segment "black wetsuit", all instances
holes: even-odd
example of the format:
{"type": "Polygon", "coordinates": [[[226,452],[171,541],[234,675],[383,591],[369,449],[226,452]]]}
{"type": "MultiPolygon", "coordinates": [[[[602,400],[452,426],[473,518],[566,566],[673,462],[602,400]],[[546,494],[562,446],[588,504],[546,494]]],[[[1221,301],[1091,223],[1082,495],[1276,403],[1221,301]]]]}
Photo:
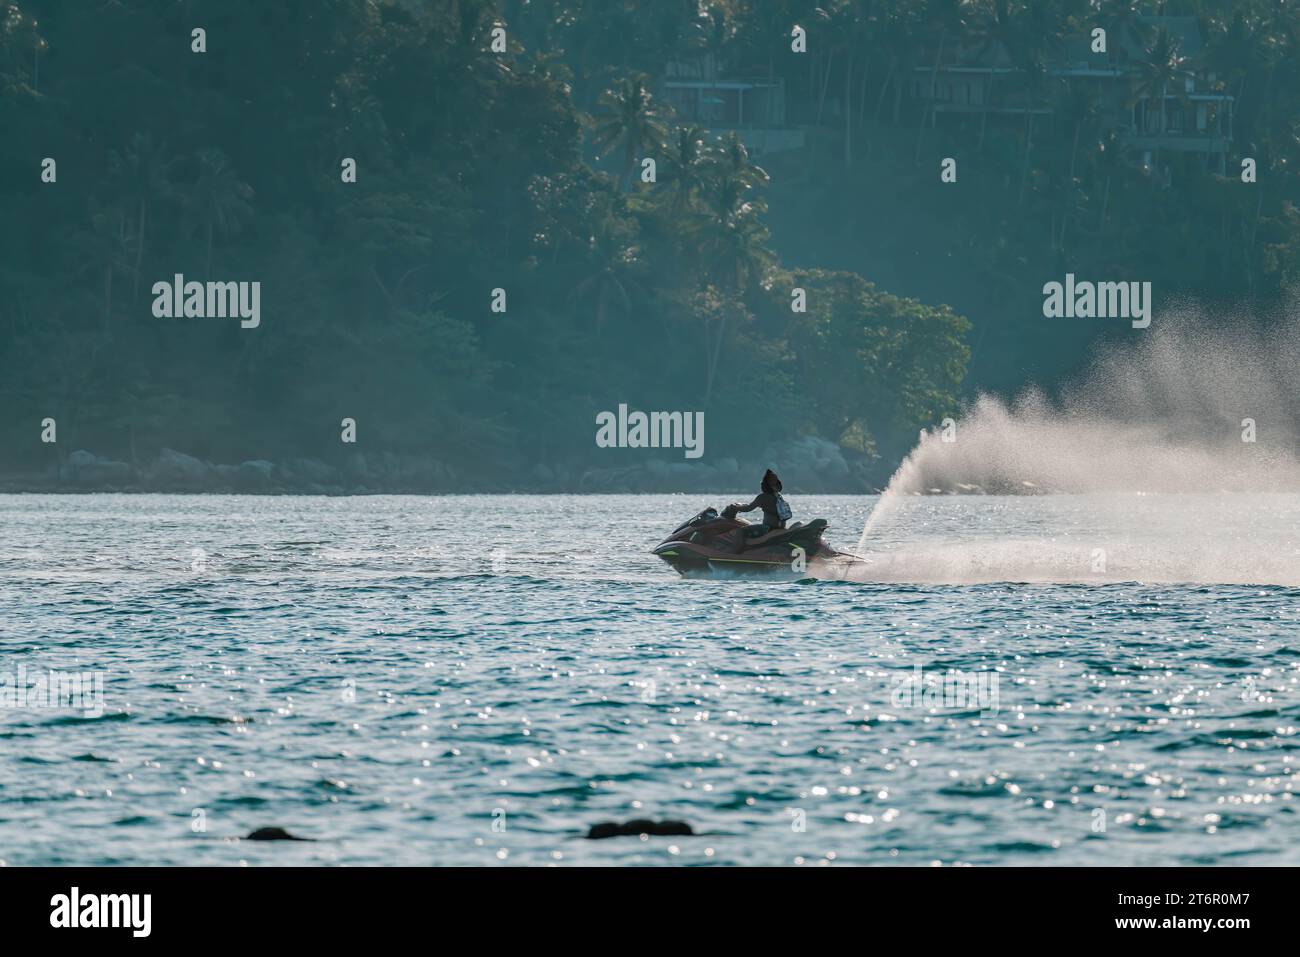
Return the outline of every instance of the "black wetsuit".
{"type": "Polygon", "coordinates": [[[747,537],[755,537],[772,530],[784,528],[784,523],[780,518],[777,511],[777,495],[769,492],[761,492],[749,505],[737,506],[736,512],[748,512],[757,508],[762,510],[763,516],[762,524],[746,531],[747,537]]]}

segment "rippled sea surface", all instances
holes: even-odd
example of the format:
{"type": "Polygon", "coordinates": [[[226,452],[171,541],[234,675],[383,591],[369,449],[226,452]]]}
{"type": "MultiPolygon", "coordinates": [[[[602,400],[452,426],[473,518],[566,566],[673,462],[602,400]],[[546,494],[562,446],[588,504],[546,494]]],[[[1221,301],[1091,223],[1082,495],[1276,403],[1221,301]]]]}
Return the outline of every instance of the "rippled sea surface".
{"type": "MultiPolygon", "coordinates": [[[[0,496],[0,673],[98,672],[103,680],[103,714],[9,701],[0,710],[0,856],[7,864],[411,864],[1300,864],[1296,754],[1300,707],[1300,590],[1295,585],[1300,497],[1173,504],[1201,522],[1162,521],[1162,501],[1097,502],[1073,497],[921,499],[864,545],[872,562],[850,580],[788,582],[684,581],[647,551],[677,522],[730,496],[362,497],[0,496]],[[686,820],[697,836],[585,840],[591,824],[640,818],[686,820]],[[311,842],[251,842],[238,837],[264,826],[281,826],[311,842]],[[982,687],[982,698],[960,699],[954,671],[982,687]]],[[[827,517],[833,544],[854,548],[874,497],[791,497],[798,518],[827,517]]]]}

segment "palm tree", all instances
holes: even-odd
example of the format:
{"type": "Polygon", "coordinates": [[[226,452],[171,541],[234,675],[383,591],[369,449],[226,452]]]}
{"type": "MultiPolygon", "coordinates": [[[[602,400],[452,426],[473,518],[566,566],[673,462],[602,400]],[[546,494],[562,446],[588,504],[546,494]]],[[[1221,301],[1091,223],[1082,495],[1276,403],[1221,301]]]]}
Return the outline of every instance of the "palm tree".
{"type": "Polygon", "coordinates": [[[426,12],[434,18],[440,18],[444,21],[433,28],[433,35],[445,38],[448,42],[443,52],[449,55],[454,63],[453,69],[473,74],[481,79],[509,73],[509,66],[497,55],[486,56],[484,52],[490,39],[492,29],[500,25],[493,0],[452,0],[449,4],[435,4],[426,12]]]}
{"type": "Polygon", "coordinates": [[[1151,26],[1143,17],[1144,0],[1098,0],[1097,11],[1101,25],[1106,30],[1108,51],[1114,52],[1121,49],[1125,40],[1131,38],[1139,44],[1145,44],[1151,33],[1151,26]]]}
{"type": "Polygon", "coordinates": [[[1037,56],[1046,61],[1052,59],[1059,51],[1059,46],[1069,21],[1066,13],[1055,0],[1036,0],[1025,5],[1020,20],[1020,29],[1023,40],[1022,46],[1035,52],[1037,56]]]}
{"type": "Polygon", "coordinates": [[[252,188],[237,177],[224,153],[216,149],[207,149],[199,152],[198,157],[200,170],[198,178],[187,198],[188,205],[204,226],[206,233],[206,270],[210,275],[214,233],[219,233],[224,240],[237,233],[252,210],[248,202],[253,194],[252,188]]]}
{"type": "Polygon", "coordinates": [[[601,112],[594,130],[594,142],[599,153],[605,156],[621,144],[624,156],[622,176],[625,188],[629,188],[636,161],[647,153],[661,150],[667,137],[667,131],[663,121],[663,115],[653,102],[645,74],[638,74],[601,94],[597,104],[601,112]]]}
{"type": "Polygon", "coordinates": [[[1068,176],[1070,183],[1074,183],[1080,140],[1085,131],[1090,131],[1094,129],[1099,119],[1100,107],[1093,93],[1089,88],[1081,86],[1069,86],[1060,106],[1060,113],[1070,124],[1073,131],[1068,176]]]}
{"type": "Polygon", "coordinates": [[[845,68],[843,113],[844,121],[843,158],[845,168],[851,168],[853,155],[852,149],[853,117],[852,87],[856,62],[859,52],[863,53],[858,109],[858,123],[860,127],[865,111],[865,100],[866,86],[869,73],[871,47],[870,38],[874,27],[873,10],[875,0],[848,0],[836,22],[844,37],[848,55],[845,68]]]}
{"type": "Polygon", "coordinates": [[[699,125],[679,126],[666,148],[662,181],[671,197],[670,208],[674,215],[680,215],[687,206],[698,188],[705,183],[708,173],[706,162],[708,155],[705,143],[707,131],[699,125]]]}
{"type": "Polygon", "coordinates": [[[892,83],[895,91],[893,122],[896,126],[899,119],[898,111],[901,100],[902,82],[898,76],[910,76],[914,53],[915,41],[913,26],[914,9],[898,0],[888,0],[884,9],[876,18],[873,34],[877,47],[888,52],[888,65],[878,93],[873,118],[873,126],[878,127],[885,97],[892,83]]]}
{"type": "Polygon", "coordinates": [[[1018,199],[1018,204],[1023,204],[1030,165],[1030,157],[1033,141],[1033,121],[1037,104],[1045,99],[1044,95],[1051,85],[1051,79],[1043,62],[1038,57],[1036,51],[1026,49],[1021,71],[1021,80],[1024,97],[1025,126],[1021,181],[1018,199]]]}
{"type": "Polygon", "coordinates": [[[1224,89],[1232,90],[1235,84],[1235,97],[1239,102],[1247,74],[1265,60],[1265,39],[1262,31],[1257,29],[1244,11],[1238,9],[1233,15],[1231,21],[1225,24],[1214,23],[1208,41],[1199,58],[1197,65],[1214,74],[1224,89]]]}
{"type": "Polygon", "coordinates": [[[721,316],[711,342],[709,329],[705,326],[706,362],[706,380],[703,407],[708,407],[715,384],[721,357],[726,340],[728,316],[734,311],[738,318],[743,311],[743,295],[753,282],[764,277],[772,264],[773,258],[766,245],[770,234],[759,218],[760,207],[752,203],[744,203],[723,218],[714,220],[701,252],[709,259],[715,274],[728,294],[728,306],[721,311],[721,316]]]}
{"type": "Polygon", "coordinates": [[[419,16],[430,21],[422,27],[434,41],[426,64],[434,76],[444,81],[432,83],[429,93],[432,103],[431,116],[440,117],[447,128],[452,127],[456,111],[462,107],[466,96],[471,96],[482,105],[492,100],[494,84],[512,73],[510,61],[501,55],[488,52],[492,29],[499,25],[494,0],[452,0],[448,2],[425,5],[419,16]],[[451,84],[445,82],[446,77],[453,79],[451,84]]]}
{"type": "Polygon", "coordinates": [[[1122,176],[1124,169],[1122,150],[1118,134],[1112,130],[1099,144],[1092,156],[1095,169],[1094,180],[1104,177],[1104,190],[1097,228],[1099,233],[1103,231],[1107,223],[1113,179],[1122,176]]]}
{"type": "Polygon", "coordinates": [[[127,215],[120,204],[112,207],[91,209],[89,231],[79,235],[79,245],[84,250],[81,255],[86,268],[102,275],[103,310],[101,316],[102,333],[105,340],[112,339],[113,283],[114,273],[128,268],[131,243],[127,225],[127,215]]]}
{"type": "Polygon", "coordinates": [[[605,327],[612,305],[617,305],[625,318],[633,311],[630,291],[641,291],[633,276],[640,265],[640,247],[636,244],[627,220],[621,218],[615,204],[610,202],[611,194],[603,194],[603,201],[591,209],[594,221],[588,242],[587,257],[589,273],[575,286],[570,295],[570,302],[576,305],[595,296],[595,330],[598,335],[605,327]]]}
{"type": "Polygon", "coordinates": [[[749,161],[747,150],[734,131],[719,147],[711,152],[709,181],[703,190],[706,212],[702,225],[703,235],[699,250],[710,274],[728,294],[729,305],[721,311],[716,333],[713,337],[705,324],[706,365],[705,407],[709,404],[726,338],[728,317],[733,311],[739,314],[744,296],[754,281],[763,279],[773,264],[773,257],[766,244],[770,234],[759,218],[768,208],[761,197],[750,198],[751,191],[768,181],[767,173],[749,161]]]}
{"type": "MultiPolygon", "coordinates": [[[[990,0],[988,6],[982,10],[976,26],[976,32],[980,42],[974,56],[976,62],[994,65],[1000,62],[999,51],[1013,64],[1023,61],[1026,44],[1019,17],[1014,14],[1011,0],[990,0]]],[[[989,109],[981,110],[980,130],[976,150],[983,152],[989,109]]],[[[985,93],[986,104],[991,104],[993,88],[998,75],[990,72],[985,93]]]]}
{"type": "Polygon", "coordinates": [[[155,144],[149,134],[135,133],[124,151],[120,153],[115,150],[108,152],[109,175],[116,181],[117,191],[136,211],[136,227],[134,235],[136,250],[133,283],[133,300],[138,298],[139,283],[146,241],[146,225],[153,205],[172,196],[170,175],[174,160],[169,157],[165,148],[155,144]]]}
{"type": "Polygon", "coordinates": [[[1012,0],[979,0],[975,7],[972,23],[973,29],[973,42],[977,43],[973,56],[978,60],[987,56],[993,47],[1000,44],[1009,52],[1014,52],[1019,46],[1016,33],[1019,23],[1013,16],[1012,0]]]}
{"type": "Polygon", "coordinates": [[[960,38],[967,31],[968,0],[930,0],[925,5],[925,15],[931,30],[937,30],[938,36],[934,61],[931,69],[929,95],[927,107],[923,112],[916,145],[916,159],[919,159],[928,113],[929,121],[933,122],[936,105],[936,79],[946,42],[952,37],[960,38]]]}
{"type": "Polygon", "coordinates": [[[1266,74],[1262,102],[1264,113],[1263,128],[1271,137],[1286,137],[1290,133],[1288,111],[1285,104],[1279,112],[1274,100],[1273,91],[1279,84],[1283,90],[1294,90],[1296,83],[1296,71],[1297,35],[1300,31],[1294,8],[1287,5],[1286,0],[1269,0],[1259,23],[1264,36],[1264,63],[1266,74]]]}
{"type": "Polygon", "coordinates": [[[38,89],[39,52],[49,46],[37,31],[38,22],[26,16],[16,3],[9,3],[0,13],[0,88],[9,93],[17,92],[28,85],[24,77],[29,50],[32,54],[32,81],[27,92],[32,93],[38,89]]]}
{"type": "MultiPolygon", "coordinates": [[[[1144,126],[1146,102],[1159,97],[1160,107],[1159,133],[1163,136],[1167,130],[1167,102],[1170,86],[1181,100],[1185,95],[1184,76],[1186,76],[1185,59],[1179,51],[1179,41],[1172,36],[1167,29],[1161,27],[1147,51],[1144,61],[1140,64],[1139,71],[1130,100],[1130,105],[1140,101],[1144,101],[1144,126]]],[[[1153,161],[1158,165],[1156,149],[1153,161]]]]}
{"type": "Polygon", "coordinates": [[[1085,132],[1095,134],[1100,111],[1098,103],[1090,90],[1084,87],[1074,86],[1069,88],[1061,106],[1061,115],[1070,122],[1073,129],[1068,175],[1063,192],[1063,207],[1058,245],[1063,246],[1070,216],[1076,205],[1075,201],[1078,185],[1075,175],[1080,141],[1085,132]]]}
{"type": "Polygon", "coordinates": [[[737,132],[731,130],[717,146],[709,151],[705,161],[708,174],[715,184],[738,187],[742,191],[759,188],[769,183],[769,177],[765,170],[750,161],[748,150],[737,132]]]}
{"type": "MultiPolygon", "coordinates": [[[[868,84],[870,77],[873,58],[879,51],[876,38],[880,31],[882,17],[878,13],[876,7],[878,0],[851,0],[851,10],[850,43],[852,51],[859,52],[862,58],[857,104],[857,126],[860,131],[865,123],[868,84]]],[[[847,168],[852,162],[852,133],[849,103],[849,87],[852,77],[851,69],[846,81],[845,162],[847,168]]]]}
{"type": "Polygon", "coordinates": [[[759,217],[767,208],[761,201],[748,201],[740,203],[728,212],[716,210],[710,234],[704,246],[713,272],[733,295],[741,298],[755,282],[765,277],[774,260],[766,245],[770,233],[759,217]]]}
{"type": "Polygon", "coordinates": [[[809,76],[809,86],[810,96],[817,93],[817,108],[813,124],[820,127],[832,68],[840,45],[832,39],[821,41],[824,34],[821,28],[830,20],[830,14],[822,6],[816,6],[807,16],[804,22],[809,38],[810,45],[808,59],[810,71],[809,76]],[[818,79],[819,68],[824,62],[824,69],[820,73],[820,81],[818,79]],[[812,40],[815,26],[818,41],[812,40]],[[823,61],[822,53],[823,49],[827,51],[823,61]],[[820,92],[816,92],[820,83],[820,92]]]}
{"type": "Polygon", "coordinates": [[[796,10],[799,5],[788,0],[707,0],[699,6],[708,8],[707,16],[715,23],[721,16],[733,25],[740,48],[740,55],[747,62],[757,63],[766,62],[769,76],[777,75],[776,61],[790,53],[790,34],[794,25],[802,24],[803,10],[796,10]]]}

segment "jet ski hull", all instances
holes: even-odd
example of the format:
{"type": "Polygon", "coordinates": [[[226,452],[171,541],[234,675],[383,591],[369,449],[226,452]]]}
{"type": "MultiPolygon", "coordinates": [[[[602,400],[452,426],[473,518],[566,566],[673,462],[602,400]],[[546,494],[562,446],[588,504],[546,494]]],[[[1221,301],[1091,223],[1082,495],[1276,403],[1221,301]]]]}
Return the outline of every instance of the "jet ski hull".
{"type": "Polygon", "coordinates": [[[653,552],[684,576],[695,576],[717,574],[769,576],[787,574],[795,575],[800,571],[797,559],[791,550],[777,556],[769,551],[753,557],[743,554],[724,554],[683,542],[672,542],[660,545],[653,552]]]}

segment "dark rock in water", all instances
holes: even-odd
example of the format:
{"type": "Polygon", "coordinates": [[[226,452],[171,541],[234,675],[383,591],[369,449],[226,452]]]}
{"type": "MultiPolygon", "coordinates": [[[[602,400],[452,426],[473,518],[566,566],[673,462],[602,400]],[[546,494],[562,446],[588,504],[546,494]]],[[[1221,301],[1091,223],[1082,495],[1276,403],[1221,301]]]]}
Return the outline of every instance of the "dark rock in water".
{"type": "Polygon", "coordinates": [[[266,841],[310,841],[314,839],[302,838],[292,835],[284,829],[279,827],[262,827],[251,832],[246,838],[247,840],[266,841]]]}
{"type": "Polygon", "coordinates": [[[625,823],[603,822],[593,825],[587,835],[587,839],[602,839],[620,836],[638,836],[642,834],[657,836],[693,836],[694,833],[689,824],[681,821],[664,821],[658,822],[642,819],[637,819],[625,823]]]}

